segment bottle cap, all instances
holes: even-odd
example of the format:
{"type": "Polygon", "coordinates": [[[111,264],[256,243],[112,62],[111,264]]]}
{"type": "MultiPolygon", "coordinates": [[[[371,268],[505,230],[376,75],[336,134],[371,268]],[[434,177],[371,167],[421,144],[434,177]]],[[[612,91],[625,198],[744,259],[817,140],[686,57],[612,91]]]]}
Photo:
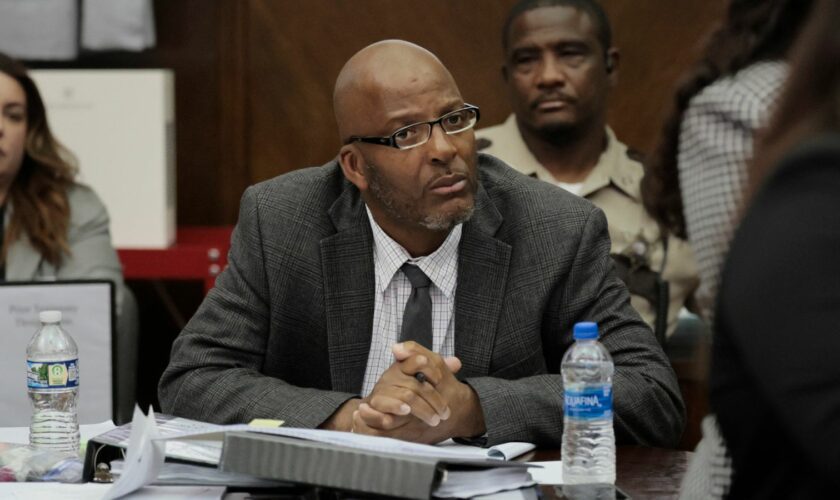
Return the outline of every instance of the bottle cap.
{"type": "Polygon", "coordinates": [[[581,340],[598,339],[598,328],[597,323],[593,322],[579,322],[574,325],[573,334],[575,340],[581,340]]]}
{"type": "Polygon", "coordinates": [[[39,318],[42,323],[56,323],[61,321],[62,315],[61,311],[53,310],[46,311],[41,311],[39,314],[39,318]]]}

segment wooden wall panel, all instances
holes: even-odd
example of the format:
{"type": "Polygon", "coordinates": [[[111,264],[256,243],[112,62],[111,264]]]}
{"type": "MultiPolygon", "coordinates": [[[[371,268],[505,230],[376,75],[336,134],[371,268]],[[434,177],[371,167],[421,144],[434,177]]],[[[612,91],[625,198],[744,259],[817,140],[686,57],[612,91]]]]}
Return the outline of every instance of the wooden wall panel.
{"type": "MultiPolygon", "coordinates": [[[[505,16],[516,0],[429,0],[422,2],[396,2],[388,0],[311,0],[306,3],[250,0],[246,51],[250,60],[248,71],[250,135],[248,139],[249,175],[256,181],[304,166],[320,164],[332,157],[339,146],[332,116],[331,94],[333,83],[344,61],[364,45],[386,38],[401,38],[415,42],[435,52],[451,70],[466,99],[482,107],[482,126],[501,122],[510,111],[500,74],[502,59],[500,32],[505,16]]],[[[677,78],[696,56],[696,49],[721,11],[727,0],[652,0],[644,3],[631,0],[608,0],[603,3],[612,19],[616,42],[623,52],[619,87],[611,98],[610,121],[623,139],[644,151],[652,149],[677,78]]]]}
{"type": "Polygon", "coordinates": [[[252,183],[249,167],[250,162],[248,147],[252,121],[247,108],[249,89],[248,85],[249,65],[251,61],[247,47],[248,22],[250,11],[248,3],[240,0],[221,0],[218,5],[219,9],[218,35],[215,46],[219,52],[219,63],[215,74],[219,84],[219,93],[218,97],[219,117],[218,123],[194,124],[208,128],[216,127],[220,136],[218,158],[213,166],[218,175],[220,189],[213,194],[219,208],[216,212],[218,217],[212,224],[225,223],[229,224],[236,220],[241,196],[246,187],[252,183]]]}
{"type": "Polygon", "coordinates": [[[661,128],[661,124],[670,108],[671,100],[678,79],[697,58],[708,33],[723,15],[729,0],[649,0],[642,2],[635,0],[605,0],[603,3],[612,21],[615,45],[620,48],[622,56],[618,85],[611,97],[609,122],[623,141],[647,153],[653,148],[661,128]]]}
{"type": "MultiPolygon", "coordinates": [[[[237,218],[239,197],[247,185],[303,166],[320,164],[333,157],[339,145],[332,112],[332,85],[343,63],[356,51],[369,43],[386,38],[402,38],[421,44],[436,53],[451,70],[466,99],[482,107],[482,127],[501,122],[510,111],[500,74],[502,55],[499,32],[512,0],[155,0],[158,46],[145,52],[87,53],[72,63],[37,63],[36,67],[168,67],[176,72],[177,220],[180,225],[233,224],[237,218]]],[[[677,78],[696,56],[696,48],[723,9],[727,0],[602,0],[612,19],[616,41],[623,53],[619,85],[611,99],[610,121],[622,139],[642,150],[651,150],[677,78]]]]}
{"type": "Polygon", "coordinates": [[[217,45],[220,18],[218,8],[205,8],[203,0],[178,0],[174,2],[161,0],[155,2],[158,44],[147,56],[155,66],[171,68],[175,74],[177,205],[177,222],[182,225],[216,224],[227,218],[218,203],[221,186],[218,174],[219,159],[222,142],[218,125],[220,121],[219,103],[220,81],[217,75],[219,56],[217,45]]]}
{"type": "Polygon", "coordinates": [[[256,178],[265,178],[302,166],[320,164],[334,156],[339,146],[331,99],[333,83],[344,62],[358,50],[370,43],[387,38],[401,38],[420,44],[437,54],[452,71],[466,99],[482,107],[490,121],[501,119],[504,113],[498,96],[502,90],[498,68],[501,55],[498,32],[501,21],[512,1],[471,1],[429,0],[421,2],[396,2],[388,0],[311,0],[305,3],[252,0],[248,48],[252,63],[249,69],[250,111],[252,131],[249,150],[252,172],[256,178]]]}

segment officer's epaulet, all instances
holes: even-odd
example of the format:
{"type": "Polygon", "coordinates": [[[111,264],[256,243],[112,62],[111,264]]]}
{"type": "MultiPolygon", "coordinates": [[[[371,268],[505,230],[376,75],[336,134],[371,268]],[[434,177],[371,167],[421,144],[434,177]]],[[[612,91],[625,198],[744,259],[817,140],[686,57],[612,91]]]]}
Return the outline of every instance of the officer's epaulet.
{"type": "Polygon", "coordinates": [[[645,154],[633,148],[628,147],[626,151],[627,157],[632,160],[641,163],[643,163],[645,159],[645,154]]]}
{"type": "Polygon", "coordinates": [[[476,140],[476,149],[479,151],[486,149],[492,146],[492,142],[490,139],[484,138],[479,138],[477,139],[476,140]]]}

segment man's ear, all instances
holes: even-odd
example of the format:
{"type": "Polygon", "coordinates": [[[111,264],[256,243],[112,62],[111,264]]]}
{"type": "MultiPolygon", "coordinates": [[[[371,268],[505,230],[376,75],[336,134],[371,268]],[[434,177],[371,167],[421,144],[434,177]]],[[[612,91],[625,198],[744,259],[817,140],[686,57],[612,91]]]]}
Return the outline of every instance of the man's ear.
{"type": "Polygon", "coordinates": [[[619,64],[620,66],[620,53],[619,49],[613,47],[608,49],[605,55],[605,67],[606,71],[609,76],[610,82],[613,86],[617,83],[619,64]]]}
{"type": "Polygon", "coordinates": [[[340,150],[338,156],[338,161],[345,177],[363,193],[368,189],[368,184],[366,176],[366,162],[359,152],[357,147],[351,144],[346,144],[340,150]]]}

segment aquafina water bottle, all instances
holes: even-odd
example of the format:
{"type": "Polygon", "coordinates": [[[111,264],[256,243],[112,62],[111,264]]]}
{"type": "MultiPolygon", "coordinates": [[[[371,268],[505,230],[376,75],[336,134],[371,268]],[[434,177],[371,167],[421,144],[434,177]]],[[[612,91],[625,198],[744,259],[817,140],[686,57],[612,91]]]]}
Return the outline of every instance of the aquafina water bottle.
{"type": "Polygon", "coordinates": [[[75,342],[61,326],[62,315],[60,311],[43,311],[38,315],[42,325],[28,344],[26,355],[28,392],[32,410],[30,430],[30,445],[78,453],[80,438],[77,411],[77,401],[79,386],[78,348],[75,342]]]}
{"type": "Polygon", "coordinates": [[[562,359],[561,368],[564,385],[564,427],[562,443],[562,461],[564,493],[567,485],[586,484],[614,484],[616,475],[612,401],[612,381],[614,366],[609,352],[598,340],[598,328],[596,323],[590,322],[576,323],[573,332],[575,342],[567,351],[562,359]]]}

